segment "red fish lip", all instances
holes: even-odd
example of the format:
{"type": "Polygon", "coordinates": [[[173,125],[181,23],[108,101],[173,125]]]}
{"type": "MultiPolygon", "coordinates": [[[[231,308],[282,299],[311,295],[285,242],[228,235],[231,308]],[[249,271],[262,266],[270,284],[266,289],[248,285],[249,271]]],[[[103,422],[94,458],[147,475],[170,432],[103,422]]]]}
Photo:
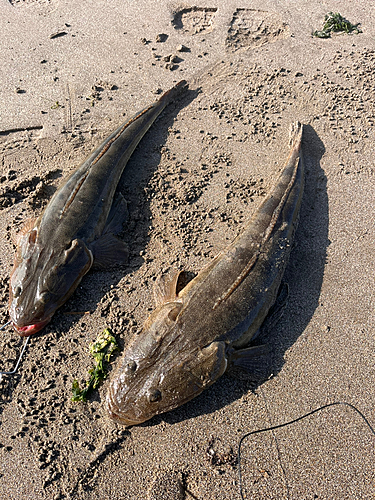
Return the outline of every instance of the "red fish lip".
{"type": "Polygon", "coordinates": [[[34,324],[21,327],[17,326],[14,322],[13,324],[13,328],[18,332],[20,336],[25,337],[30,336],[39,331],[50,321],[50,318],[49,318],[45,320],[34,324]]]}

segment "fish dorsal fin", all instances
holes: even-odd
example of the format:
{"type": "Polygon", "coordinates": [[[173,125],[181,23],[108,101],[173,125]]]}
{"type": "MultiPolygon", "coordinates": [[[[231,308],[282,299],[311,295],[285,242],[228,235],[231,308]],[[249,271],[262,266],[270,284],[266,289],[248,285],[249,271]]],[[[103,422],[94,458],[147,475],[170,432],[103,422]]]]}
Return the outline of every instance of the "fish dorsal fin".
{"type": "Polygon", "coordinates": [[[160,305],[166,302],[175,301],[182,289],[194,278],[194,274],[190,272],[186,271],[178,271],[176,272],[171,272],[165,275],[161,275],[155,282],[154,289],[154,297],[156,305],[160,305]]]}
{"type": "Polygon", "coordinates": [[[178,275],[178,280],[177,278],[175,290],[176,290],[176,295],[179,296],[181,291],[194,279],[196,275],[193,272],[189,271],[180,271],[178,275]]]}
{"type": "Polygon", "coordinates": [[[13,236],[12,237],[13,240],[15,244],[18,244],[20,240],[25,234],[31,230],[36,226],[37,218],[31,218],[26,220],[24,224],[22,226],[19,232],[13,236]]]}

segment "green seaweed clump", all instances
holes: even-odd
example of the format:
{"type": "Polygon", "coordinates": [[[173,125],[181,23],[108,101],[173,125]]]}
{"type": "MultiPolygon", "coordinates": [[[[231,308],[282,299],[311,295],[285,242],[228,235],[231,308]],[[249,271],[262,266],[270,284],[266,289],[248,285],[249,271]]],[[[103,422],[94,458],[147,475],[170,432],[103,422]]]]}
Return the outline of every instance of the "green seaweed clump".
{"type": "Polygon", "coordinates": [[[111,355],[119,347],[110,329],[107,328],[100,334],[95,342],[89,346],[89,350],[96,363],[95,367],[89,370],[90,379],[85,388],[81,390],[77,380],[73,380],[72,390],[73,394],[72,401],[78,402],[79,401],[85,402],[90,391],[97,388],[101,381],[105,379],[107,375],[107,370],[111,355]]]}
{"type": "Polygon", "coordinates": [[[331,37],[331,33],[345,33],[349,34],[353,33],[357,34],[363,31],[359,28],[360,24],[358,22],[355,26],[346,19],[339,13],[328,12],[325,16],[325,20],[322,31],[317,30],[313,32],[313,36],[321,38],[327,38],[331,37]]]}

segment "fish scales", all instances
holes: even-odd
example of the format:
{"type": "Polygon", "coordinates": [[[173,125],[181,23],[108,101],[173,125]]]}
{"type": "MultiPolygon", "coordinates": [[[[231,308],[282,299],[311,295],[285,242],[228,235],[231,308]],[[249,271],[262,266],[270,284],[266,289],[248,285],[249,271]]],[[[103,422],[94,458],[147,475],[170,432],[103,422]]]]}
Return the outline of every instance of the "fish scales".
{"type": "Polygon", "coordinates": [[[243,231],[236,239],[181,290],[172,295],[170,286],[166,288],[165,302],[161,303],[146,321],[142,331],[132,339],[110,384],[107,396],[107,406],[110,416],[117,422],[129,425],[141,423],[155,415],[177,407],[196,396],[223,374],[232,360],[247,366],[256,353],[258,348],[248,349],[248,344],[255,339],[270,309],[275,302],[285,268],[287,264],[298,220],[304,185],[304,169],[301,152],[302,124],[296,123],[294,129],[291,152],[275,186],[267,196],[243,231]]]}

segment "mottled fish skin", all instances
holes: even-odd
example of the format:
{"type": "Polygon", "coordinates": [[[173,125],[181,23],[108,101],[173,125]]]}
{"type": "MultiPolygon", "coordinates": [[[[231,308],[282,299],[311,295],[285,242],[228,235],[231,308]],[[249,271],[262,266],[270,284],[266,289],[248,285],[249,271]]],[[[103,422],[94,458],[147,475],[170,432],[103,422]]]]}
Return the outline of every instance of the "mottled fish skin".
{"type": "Polygon", "coordinates": [[[182,81],[163,95],[158,101],[141,111],[117,129],[85,160],[56,192],[39,218],[27,222],[19,234],[13,269],[10,280],[10,289],[9,312],[14,327],[21,336],[29,336],[43,328],[50,320],[55,311],[68,299],[93,264],[99,267],[107,267],[115,262],[120,263],[126,261],[127,251],[123,243],[112,235],[120,228],[127,208],[122,198],[112,207],[114,194],[121,175],[131,155],[146,132],[164,109],[186,86],[186,82],[182,81]]]}
{"type": "Polygon", "coordinates": [[[179,291],[177,286],[178,276],[168,286],[164,285],[164,301],[158,306],[147,320],[141,332],[134,337],[124,353],[117,370],[110,383],[106,402],[109,415],[114,421],[127,425],[135,425],[143,422],[158,414],[174,409],[195,397],[219,378],[234,361],[246,366],[247,356],[252,357],[258,348],[245,348],[255,338],[271,307],[275,301],[289,256],[294,235],[298,220],[304,185],[304,170],[301,152],[302,124],[296,123],[294,127],[291,152],[275,186],[265,199],[245,229],[226,250],[219,254],[198,275],[179,291]]]}

